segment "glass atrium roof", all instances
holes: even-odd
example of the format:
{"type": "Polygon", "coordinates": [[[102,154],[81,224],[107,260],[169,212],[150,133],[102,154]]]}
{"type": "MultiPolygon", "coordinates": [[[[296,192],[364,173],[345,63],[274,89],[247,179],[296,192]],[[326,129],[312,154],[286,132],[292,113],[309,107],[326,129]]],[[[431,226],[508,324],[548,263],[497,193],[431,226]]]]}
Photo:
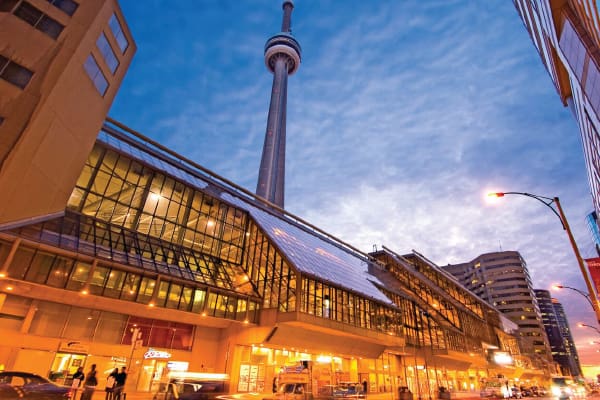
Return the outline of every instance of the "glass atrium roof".
{"type": "Polygon", "coordinates": [[[370,261],[368,256],[352,249],[346,244],[296,219],[292,215],[278,211],[272,211],[255,199],[254,195],[188,160],[183,159],[166,149],[146,141],[134,133],[115,129],[114,125],[106,125],[98,137],[98,141],[107,145],[182,182],[200,190],[206,189],[210,186],[219,189],[210,191],[211,195],[219,197],[224,201],[248,212],[294,267],[301,272],[383,303],[393,305],[392,301],[376,288],[375,284],[384,285],[374,276],[368,273],[368,269],[370,261]]]}

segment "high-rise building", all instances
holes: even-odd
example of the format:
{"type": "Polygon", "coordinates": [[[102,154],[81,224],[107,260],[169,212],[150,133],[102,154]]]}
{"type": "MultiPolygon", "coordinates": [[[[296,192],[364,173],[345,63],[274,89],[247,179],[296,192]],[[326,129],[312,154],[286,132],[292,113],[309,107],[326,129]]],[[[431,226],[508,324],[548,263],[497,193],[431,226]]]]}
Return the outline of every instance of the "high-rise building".
{"type": "MultiPolygon", "coordinates": [[[[197,372],[227,374],[228,392],[271,392],[272,381],[304,383],[308,393],[323,394],[340,382],[362,382],[369,393],[384,393],[391,399],[401,387],[408,387],[418,398],[435,398],[439,385],[470,396],[479,395],[480,383],[497,373],[519,379],[511,356],[519,357],[512,330],[497,311],[418,253],[402,257],[388,250],[374,255],[366,254],[299,218],[147,138],[104,115],[133,52],[133,41],[116,1],[0,1],[3,27],[14,29],[2,51],[7,60],[0,84],[14,102],[42,99],[25,118],[22,114],[29,109],[0,104],[4,129],[20,123],[21,131],[8,130],[15,143],[2,147],[6,154],[0,173],[0,192],[20,197],[25,189],[41,197],[28,202],[3,202],[0,241],[0,368],[37,372],[63,384],[69,384],[77,367],[96,364],[100,374],[125,365],[129,369],[126,391],[154,391],[172,373],[197,372]],[[40,49],[35,39],[27,42],[19,38],[37,35],[39,30],[52,33],[47,65],[30,64],[25,57],[13,56],[17,44],[40,49]],[[56,156],[48,151],[51,144],[59,148],[56,156]],[[33,22],[32,8],[42,11],[33,22]],[[65,147],[66,138],[77,143],[65,147]],[[28,155],[31,167],[22,163],[28,155]],[[60,18],[56,12],[71,14],[60,18]]],[[[284,40],[287,36],[292,1],[284,0],[284,40]]],[[[520,365],[535,372],[525,356],[520,365]]]]}
{"type": "Polygon", "coordinates": [[[560,367],[562,375],[571,375],[570,367],[568,364],[568,354],[552,303],[552,299],[549,291],[536,289],[535,292],[539,307],[543,325],[546,332],[554,361],[557,362],[560,367]]]}
{"type": "Polygon", "coordinates": [[[568,354],[568,363],[570,370],[572,376],[580,376],[582,372],[580,361],[567,317],[567,316],[561,303],[557,299],[553,298],[552,303],[559,327],[565,346],[565,348],[568,354]]]}
{"type": "Polygon", "coordinates": [[[477,295],[494,306],[502,313],[518,325],[519,329],[521,349],[523,353],[539,355],[538,359],[542,362],[551,360],[550,346],[543,326],[539,309],[525,261],[518,251],[504,251],[484,254],[469,262],[446,266],[443,268],[457,278],[460,282],[477,295]]]}
{"type": "Polygon", "coordinates": [[[586,223],[591,236],[593,245],[595,249],[597,255],[600,255],[600,230],[598,224],[598,219],[596,211],[591,211],[586,217],[586,223]]]}
{"type": "Polygon", "coordinates": [[[135,44],[116,0],[64,0],[58,1],[36,0],[5,0],[0,2],[0,184],[2,190],[2,206],[0,210],[0,224],[16,223],[62,212],[83,165],[93,145],[136,49],[135,44]]]}
{"type": "Polygon", "coordinates": [[[569,107],[577,122],[580,130],[590,189],[596,213],[600,213],[600,160],[598,156],[600,149],[600,24],[598,8],[595,0],[563,0],[559,1],[537,0],[512,0],[534,44],[563,104],[569,107]]]}

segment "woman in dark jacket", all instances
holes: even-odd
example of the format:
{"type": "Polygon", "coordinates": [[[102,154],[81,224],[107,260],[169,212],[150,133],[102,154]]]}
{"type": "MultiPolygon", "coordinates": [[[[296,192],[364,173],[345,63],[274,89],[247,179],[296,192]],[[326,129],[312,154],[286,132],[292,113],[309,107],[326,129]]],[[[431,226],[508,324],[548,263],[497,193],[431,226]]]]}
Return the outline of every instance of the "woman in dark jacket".
{"type": "Polygon", "coordinates": [[[96,368],[96,364],[92,364],[90,371],[86,374],[84,384],[84,390],[80,400],[91,400],[93,394],[98,383],[96,375],[97,373],[96,368]]]}

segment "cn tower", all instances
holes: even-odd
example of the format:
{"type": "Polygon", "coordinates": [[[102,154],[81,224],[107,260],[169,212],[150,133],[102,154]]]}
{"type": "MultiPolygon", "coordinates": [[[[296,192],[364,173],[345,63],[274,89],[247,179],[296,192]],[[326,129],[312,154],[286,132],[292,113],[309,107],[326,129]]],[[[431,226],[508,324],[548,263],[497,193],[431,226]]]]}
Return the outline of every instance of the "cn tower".
{"type": "Polygon", "coordinates": [[[274,35],[265,44],[265,63],[267,67],[274,75],[265,137],[256,192],[257,195],[282,208],[284,207],[285,157],[286,129],[287,83],[288,76],[294,74],[300,65],[301,55],[301,46],[291,34],[291,15],[294,5],[292,0],[283,0],[283,18],[281,32],[274,35]]]}

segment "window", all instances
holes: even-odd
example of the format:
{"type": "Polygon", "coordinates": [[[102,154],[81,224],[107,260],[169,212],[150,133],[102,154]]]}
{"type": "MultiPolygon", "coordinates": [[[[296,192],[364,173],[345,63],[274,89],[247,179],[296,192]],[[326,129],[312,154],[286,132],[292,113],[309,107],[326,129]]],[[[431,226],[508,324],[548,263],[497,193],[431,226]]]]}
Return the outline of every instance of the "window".
{"type": "Polygon", "coordinates": [[[44,33],[54,39],[58,37],[64,28],[60,23],[44,14],[44,13],[27,2],[23,1],[14,11],[14,15],[20,18],[38,30],[44,33]]]}
{"type": "Polygon", "coordinates": [[[26,87],[30,80],[33,74],[33,72],[22,66],[0,55],[0,77],[5,80],[22,89],[26,87]]]}
{"type": "Polygon", "coordinates": [[[77,9],[79,5],[75,2],[71,0],[46,0],[50,3],[57,8],[61,10],[67,14],[67,15],[72,16],[77,9]]]}
{"type": "Polygon", "coordinates": [[[20,0],[0,0],[0,12],[11,12],[14,7],[18,2],[20,0]]]}
{"type": "Polygon", "coordinates": [[[108,83],[106,79],[102,73],[96,61],[92,55],[89,55],[84,65],[84,67],[88,75],[94,84],[99,93],[104,96],[108,87],[108,83]]]}
{"type": "Polygon", "coordinates": [[[101,33],[96,43],[97,46],[112,74],[114,73],[119,64],[118,60],[107,39],[104,33],[101,33]]]}
{"type": "Polygon", "coordinates": [[[113,14],[109,21],[109,26],[112,33],[117,42],[118,45],[122,53],[124,53],[128,46],[128,42],[125,36],[120,23],[115,14],[113,14]]]}

